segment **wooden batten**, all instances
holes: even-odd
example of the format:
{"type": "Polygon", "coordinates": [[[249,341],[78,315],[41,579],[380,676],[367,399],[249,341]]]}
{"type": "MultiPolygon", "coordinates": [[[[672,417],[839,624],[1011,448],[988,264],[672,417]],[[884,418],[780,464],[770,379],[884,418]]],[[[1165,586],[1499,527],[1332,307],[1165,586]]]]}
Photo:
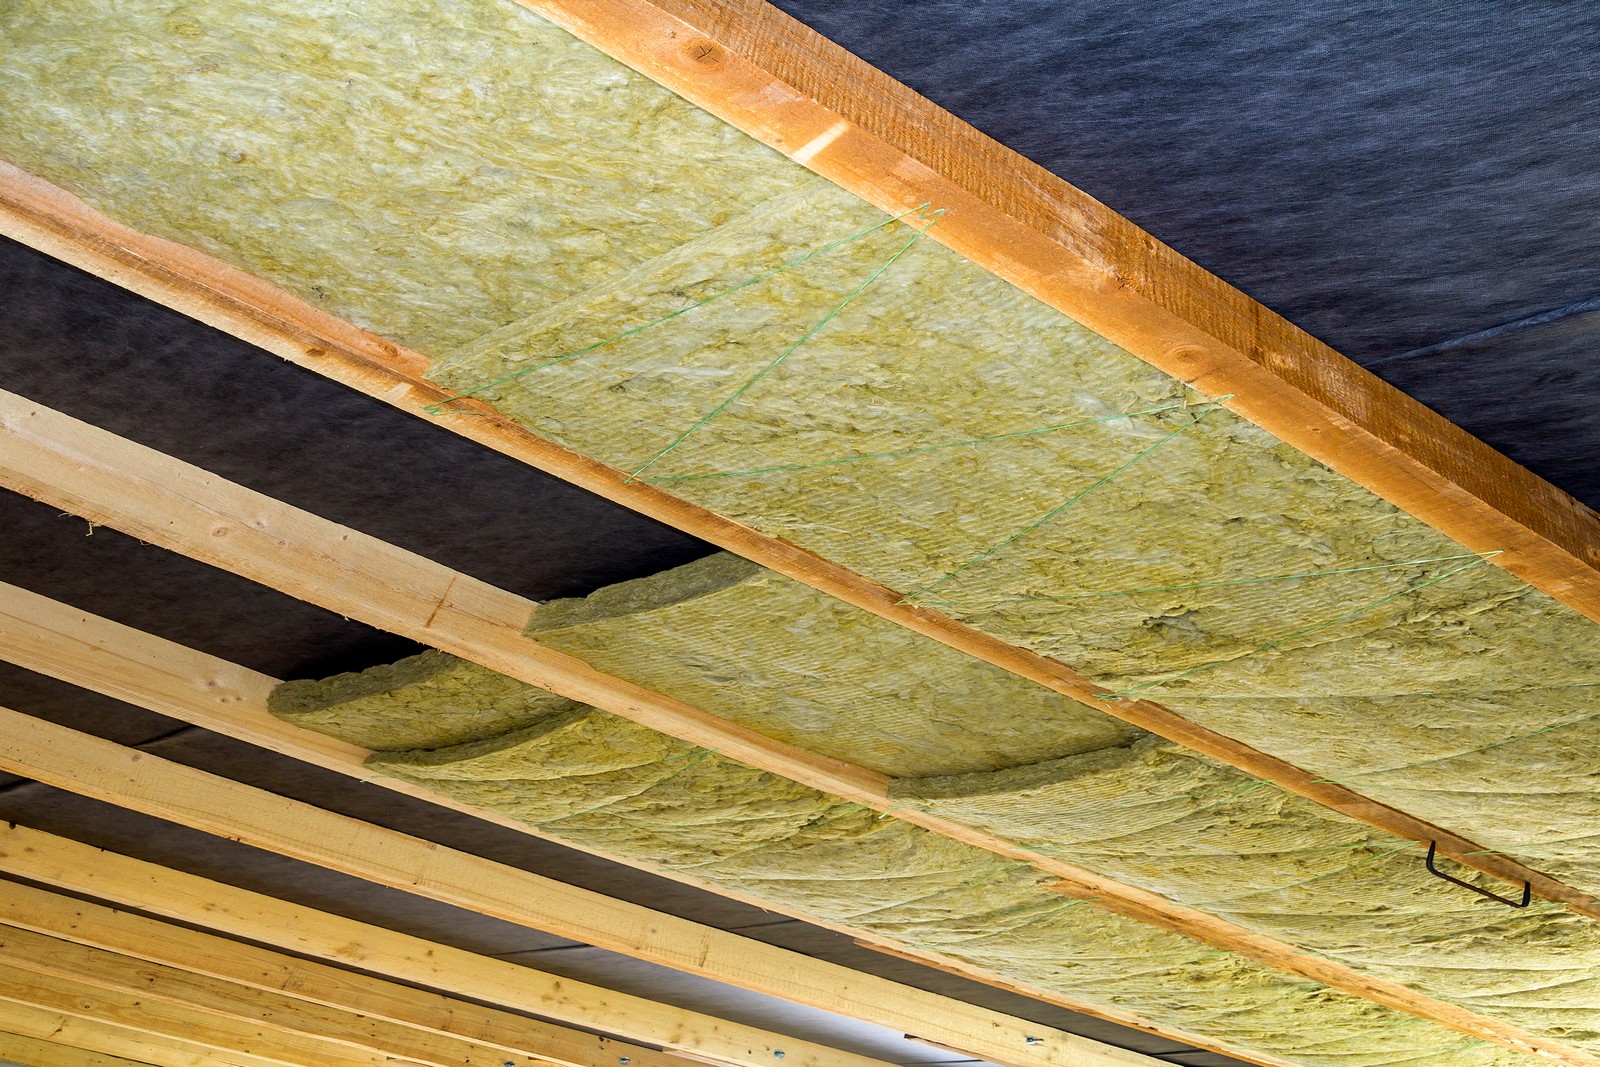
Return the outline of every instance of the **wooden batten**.
{"type": "Polygon", "coordinates": [[[1228,407],[1477,552],[1501,551],[1493,561],[1592,618],[1600,619],[1600,516],[1187,259],[1074,186],[993,140],[763,0],[520,0],[526,6],[701,107],[893,215],[930,202],[946,210],[932,237],[1169,374],[1211,396],[1232,395],[1228,407]]]}
{"type": "Polygon", "coordinates": [[[77,1048],[70,1045],[22,1036],[4,1031],[5,1012],[0,1008],[0,1059],[35,1067],[152,1067],[149,1063],[141,1063],[118,1056],[77,1048]]]}
{"type": "Polygon", "coordinates": [[[251,1060],[289,1067],[425,1067],[415,1061],[355,1049],[336,1043],[313,1039],[259,1024],[90,984],[0,965],[0,1000],[104,1023],[141,1034],[154,1046],[174,1040],[234,1055],[247,1055],[251,1060]]]}
{"type": "MultiPolygon", "coordinates": [[[[64,1060],[63,1067],[167,1067],[280,1067],[273,1061],[242,1053],[229,1053],[177,1038],[161,1038],[94,1019],[0,999],[0,1044],[12,1039],[48,1047],[46,1054],[64,1060]],[[73,1054],[94,1057],[80,1062],[72,1058],[73,1054]]],[[[51,1061],[41,1057],[40,1061],[21,1060],[33,1067],[50,1067],[51,1061]]]]}
{"type": "MultiPolygon", "coordinates": [[[[21,930],[72,944],[33,959],[61,976],[96,975],[122,989],[154,984],[153,995],[169,998],[183,993],[188,978],[172,980],[172,970],[203,979],[201,996],[239,1001],[255,995],[298,1001],[285,1014],[299,1027],[317,1007],[335,1010],[336,1016],[312,1014],[312,1024],[340,1026],[352,1034],[349,1014],[394,1025],[380,1035],[391,1040],[398,1032],[409,1055],[439,1067],[459,1067],[466,1063],[502,1064],[508,1057],[567,1067],[616,1067],[624,1058],[635,1067],[688,1067],[684,1057],[559,1026],[292,956],[14,882],[0,881],[0,955],[15,948],[21,930]],[[110,966],[82,954],[81,948],[115,956],[110,966]],[[123,959],[152,963],[158,970],[130,969],[123,959]]],[[[264,927],[253,931],[263,940],[274,937],[274,931],[264,927]]],[[[197,922],[206,918],[198,907],[188,918],[197,922]]],[[[171,876],[157,867],[148,873],[160,879],[171,876]]],[[[71,850],[72,843],[56,840],[58,850],[71,850]]],[[[358,1035],[358,1045],[377,1047],[358,1035]]]]}
{"type": "MultiPolygon", "coordinates": [[[[331,963],[371,968],[378,959],[389,978],[504,1007],[617,1032],[654,1033],[677,1050],[721,1063],[798,1057],[815,1047],[750,1028],[550,976],[540,971],[293,904],[19,826],[0,826],[0,856],[15,875],[168,918],[197,922],[228,937],[273,941],[289,951],[331,963]]],[[[527,896],[521,903],[522,924],[559,933],[603,928],[611,937],[596,939],[602,947],[672,966],[673,953],[700,952],[705,961],[696,972],[750,989],[895,1028],[922,1013],[920,1029],[998,1063],[1028,1067],[1128,1067],[1128,1053],[1081,1037],[909,987],[557,883],[550,899],[536,894],[547,880],[516,870],[508,875],[527,896]],[[809,982],[832,979],[826,998],[798,992],[809,982]],[[563,892],[590,905],[576,915],[565,913],[563,892]],[[637,932],[645,939],[630,949],[622,942],[637,932]]],[[[147,952],[125,933],[110,932],[88,911],[66,936],[99,944],[110,937],[137,956],[147,952]]],[[[31,928],[44,921],[21,893],[11,892],[0,906],[1,922],[31,928]]],[[[374,1012],[389,1016],[388,1004],[379,1000],[374,1012]]],[[[545,1055],[561,1060],[560,1050],[546,1045],[545,1055]]],[[[863,1057],[845,1057],[853,1062],[877,1063],[863,1057]]],[[[414,888],[431,896],[429,884],[414,888]]]]}

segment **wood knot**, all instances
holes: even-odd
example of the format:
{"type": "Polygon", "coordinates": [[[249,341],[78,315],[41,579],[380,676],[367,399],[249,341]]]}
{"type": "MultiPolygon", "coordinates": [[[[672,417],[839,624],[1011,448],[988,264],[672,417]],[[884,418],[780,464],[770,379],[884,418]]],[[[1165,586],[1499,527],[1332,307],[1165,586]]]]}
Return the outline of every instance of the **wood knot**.
{"type": "Polygon", "coordinates": [[[724,49],[714,41],[706,38],[696,38],[683,46],[683,53],[689,61],[701,67],[714,68],[721,66],[724,58],[724,49]]]}

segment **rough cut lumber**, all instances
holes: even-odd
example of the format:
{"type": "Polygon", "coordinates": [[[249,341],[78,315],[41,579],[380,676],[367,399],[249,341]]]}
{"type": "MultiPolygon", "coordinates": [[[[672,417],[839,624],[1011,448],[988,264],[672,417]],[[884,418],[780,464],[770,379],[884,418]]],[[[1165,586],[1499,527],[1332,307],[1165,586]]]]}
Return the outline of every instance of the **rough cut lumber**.
{"type": "MultiPolygon", "coordinates": [[[[883,810],[891,809],[883,776],[772,741],[540,646],[519,632],[531,603],[382,542],[339,526],[8,393],[0,393],[0,427],[8,447],[0,464],[0,483],[141,538],[263,582],[325,607],[398,632],[526,681],[836,795],[883,810]]],[[[1524,1031],[1377,979],[1150,893],[1010,845],[999,838],[923,813],[895,808],[895,816],[1061,876],[1066,893],[1096,900],[1122,914],[1187,934],[1295,974],[1520,1049],[1542,1044],[1524,1031]]],[[[1501,859],[1500,865],[1533,882],[1535,892],[1586,907],[1590,898],[1546,876],[1501,859]]],[[[1413,839],[1440,841],[1442,851],[1470,854],[1479,850],[1469,842],[1394,811],[1413,839]]],[[[1578,1055],[1558,1046],[1551,1050],[1564,1057],[1578,1055]]]]}
{"type": "MultiPolygon", "coordinates": [[[[12,882],[0,881],[0,945],[21,930],[94,949],[271,995],[285,994],[302,1002],[393,1023],[405,1029],[411,1056],[445,1067],[481,1062],[498,1067],[510,1056],[575,1067],[615,1067],[622,1058],[639,1067],[688,1067],[683,1057],[608,1039],[295,957],[12,882]],[[446,1057],[441,1061],[423,1054],[431,1049],[446,1057]],[[429,1035],[458,1040],[439,1045],[429,1035]]],[[[41,961],[51,968],[63,966],[64,953],[41,961]]],[[[152,990],[160,996],[171,996],[175,990],[170,986],[152,990]]],[[[147,977],[164,971],[138,971],[141,982],[147,977]]],[[[263,929],[256,932],[264,938],[273,932],[263,929]]]]}
{"type": "MultiPolygon", "coordinates": [[[[527,872],[320,809],[0,708],[0,768],[49,785],[486,915],[899,1030],[918,1030],[1014,1067],[1077,1065],[1130,1067],[1129,1054],[1094,1041],[944,998],[905,990],[893,983],[579,889],[527,872]]],[[[501,987],[516,989],[515,999],[472,995],[560,1020],[746,1067],[765,1067],[780,1048],[800,1067],[885,1067],[877,1061],[507,964],[501,987]]],[[[0,829],[0,855],[8,872],[186,920],[200,914],[215,929],[219,901],[236,892],[145,864],[159,882],[172,881],[186,889],[188,904],[168,911],[98,889],[103,870],[85,855],[94,851],[12,827],[0,829]],[[78,873],[66,880],[34,869],[66,862],[78,873]]],[[[1217,1048],[1203,1039],[1058,997],[1055,1002],[1202,1047],[1217,1048]]],[[[304,910],[282,905],[296,919],[225,932],[255,938],[270,930],[298,930],[304,910]]],[[[412,980],[385,954],[384,966],[391,977],[412,980]]],[[[1592,1061],[1563,1051],[1562,1060],[1592,1066],[1592,1061]]],[[[364,947],[354,960],[374,958],[364,947]]],[[[439,948],[423,942],[425,956],[439,948]]]]}
{"type": "MultiPolygon", "coordinates": [[[[470,398],[455,404],[438,422],[473,440],[901,625],[1401,838],[1436,842],[1445,855],[1517,887],[1529,881],[1535,894],[1599,916],[1592,897],[1459,836],[1184,718],[1152,700],[1103,700],[1107,692],[1066,664],[989,637],[819,556],[693,505],[532,434],[470,398]]],[[[56,187],[0,161],[0,232],[416,415],[455,394],[426,380],[428,359],[309,306],[271,285],[181,245],[148,236],[111,221],[56,187]]],[[[1440,487],[1402,462],[1391,495],[1370,487],[1474,550],[1486,552],[1530,583],[1591,617],[1600,617],[1600,595],[1591,565],[1573,560],[1600,558],[1584,544],[1597,543],[1595,514],[1538,479],[1499,455],[1418,405],[1329,352],[1312,367],[1348,366],[1364,385],[1360,403],[1422,420],[1403,435],[1423,451],[1460,447],[1467,468],[1489,470],[1488,487],[1525,491],[1526,505],[1499,511],[1451,486],[1440,487]],[[1528,519],[1532,527],[1569,529],[1573,551],[1533,551],[1546,543],[1506,516],[1530,508],[1549,521],[1528,519]]],[[[1334,456],[1307,446],[1327,441],[1345,449],[1344,421],[1293,408],[1285,418],[1304,431],[1283,437],[1337,468],[1334,456]]],[[[1249,390],[1179,375],[1215,395],[1249,390]]],[[[554,3],[537,5],[547,16],[566,23],[578,17],[554,3]]],[[[1370,466],[1361,436],[1352,429],[1358,459],[1370,466]]],[[[1262,322],[1281,321],[1251,302],[1251,314],[1262,322]]],[[[1395,460],[1406,453],[1384,445],[1375,454],[1395,460]]],[[[607,0],[606,11],[628,6],[634,0],[607,0]]],[[[1229,406],[1261,422],[1252,407],[1229,406]]],[[[844,780],[831,791],[849,797],[844,780]]],[[[434,636],[427,643],[456,652],[434,636]]],[[[1050,232],[1066,226],[1058,217],[1050,232]]]]}
{"type": "MultiPolygon", "coordinates": [[[[363,764],[369,751],[289,724],[266,711],[266,695],[277,681],[257,672],[0,582],[0,657],[35,671],[267,749],[531,835],[561,840],[494,812],[476,808],[395,777],[373,778],[363,764]]],[[[601,947],[893,1028],[915,1027],[990,1060],[1023,1067],[1055,1063],[1063,1043],[1083,1058],[1131,1055],[1109,1046],[755,942],[563,885],[562,893],[577,895],[572,914],[623,912],[627,922],[606,925],[610,938],[601,947]],[[649,929],[652,936],[636,943],[625,940],[626,930],[649,929]],[[1047,1043],[1017,1046],[1019,1037],[1052,1034],[1047,1043]],[[786,978],[776,987],[767,979],[776,974],[786,978]]],[[[865,945],[900,958],[1083,1011],[1077,1002],[1020,987],[1001,978],[883,942],[862,940],[865,945]]],[[[560,934],[570,929],[565,920],[547,917],[541,929],[560,934]]],[[[673,873],[658,872],[699,887],[727,893],[673,873]]],[[[587,939],[598,936],[592,927],[584,927],[587,939]]]]}
{"type": "Polygon", "coordinates": [[[115,1060],[157,1067],[274,1067],[271,1061],[243,1054],[227,1054],[192,1043],[175,1039],[158,1040],[132,1030],[77,1016],[0,1000],[0,1030],[6,1038],[43,1042],[75,1052],[112,1057],[114,1067],[122,1067],[115,1060]]]}
{"type": "MultiPolygon", "coordinates": [[[[267,1031],[327,1043],[337,1055],[341,1046],[360,1053],[373,1052],[436,1067],[501,1067],[510,1058],[527,1059],[532,1050],[499,1048],[453,1035],[425,1032],[373,1016],[355,1007],[332,1008],[274,991],[240,985],[170,965],[156,963],[26,930],[0,927],[0,958],[5,964],[33,975],[60,979],[136,998],[141,1003],[159,1003],[261,1028],[267,1031]]],[[[188,942],[185,931],[170,927],[176,945],[188,942]]],[[[535,1055],[532,1064],[546,1063],[535,1055]]]]}
{"type": "Polygon", "coordinates": [[[0,1031],[0,1058],[31,1067],[149,1067],[148,1063],[143,1064],[121,1057],[77,1048],[0,1031]]]}
{"type": "Polygon", "coordinates": [[[231,1054],[244,1053],[256,1060],[294,1067],[420,1067],[414,1061],[359,1051],[282,1032],[263,1025],[248,1023],[75,981],[15,969],[0,964],[0,1000],[102,1022],[147,1035],[154,1046],[173,1039],[231,1054]]]}

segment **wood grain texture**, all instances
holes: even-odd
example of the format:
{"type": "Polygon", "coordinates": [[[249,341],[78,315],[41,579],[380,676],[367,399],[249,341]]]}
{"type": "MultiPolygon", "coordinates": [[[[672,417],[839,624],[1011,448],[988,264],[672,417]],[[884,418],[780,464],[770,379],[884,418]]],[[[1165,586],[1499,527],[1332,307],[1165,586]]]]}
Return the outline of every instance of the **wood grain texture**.
{"type": "MultiPolygon", "coordinates": [[[[331,1006],[258,985],[245,985],[197,972],[186,966],[133,957],[30,930],[0,926],[0,960],[18,970],[47,978],[57,978],[139,999],[139,1003],[158,1003],[256,1027],[271,1033],[329,1045],[335,1056],[343,1049],[392,1057],[395,1063],[417,1063],[433,1067],[501,1067],[510,1060],[523,1060],[519,1067],[548,1067],[548,1062],[528,1047],[500,1048],[452,1033],[418,1029],[371,1014],[354,1005],[331,1006]]],[[[179,928],[167,926],[169,947],[196,948],[197,939],[179,928]]],[[[232,943],[223,942],[224,954],[232,943]]],[[[606,1067],[615,1067],[613,1056],[606,1067]]]]}
{"type": "MultiPolygon", "coordinates": [[[[208,998],[220,989],[237,1000],[245,988],[273,997],[283,995],[305,1003],[399,1025],[411,1056],[440,1067],[460,1067],[469,1062],[499,1067],[509,1058],[526,1058],[573,1067],[615,1067],[623,1057],[638,1067],[686,1067],[687,1060],[675,1055],[582,1032],[322,964],[14,882],[0,881],[0,944],[17,931],[25,931],[156,965],[157,971],[128,971],[124,963],[116,973],[142,982],[171,968],[218,983],[201,987],[208,998]]],[[[64,949],[48,956],[49,966],[79,966],[90,957],[70,957],[64,949]]],[[[183,988],[181,982],[169,981],[157,992],[166,997],[183,988]]],[[[90,961],[90,970],[109,976],[113,972],[90,961]]],[[[262,939],[272,936],[273,930],[255,931],[262,939]]]]}
{"type": "Polygon", "coordinates": [[[287,1067],[423,1067],[412,1060],[354,1050],[334,1043],[306,1038],[255,1022],[249,1022],[132,993],[16,968],[9,960],[0,964],[0,1000],[108,1024],[145,1035],[150,1044],[157,1047],[171,1040],[287,1067]]]}
{"type": "Polygon", "coordinates": [[[228,1053],[173,1038],[157,1039],[150,1035],[97,1020],[0,999],[0,1031],[5,1037],[43,1043],[72,1052],[105,1057],[112,1062],[105,1067],[123,1067],[116,1061],[156,1067],[277,1067],[272,1061],[240,1053],[228,1053]]]}
{"type": "MultiPolygon", "coordinates": [[[[1010,844],[1000,837],[935,816],[890,804],[884,776],[781,744],[543,647],[520,633],[532,603],[394,546],[309,514],[168,456],[0,391],[0,484],[154,543],[240,574],[368,623],[394,630],[504,673],[826,792],[876,808],[934,832],[1030,864],[1060,878],[1063,891],[1129,917],[1185,934],[1303,977],[1523,1050],[1534,1039],[1526,1032],[1376,979],[1152,893],[1010,844]]],[[[306,850],[308,842],[268,832],[269,848],[306,850]]],[[[1600,1062],[1561,1046],[1549,1046],[1568,1062],[1600,1062]]],[[[346,855],[378,855],[365,840],[346,855]]],[[[344,869],[324,854],[311,861],[344,869]]],[[[127,683],[137,672],[111,671],[127,683]]],[[[261,680],[240,682],[260,694],[261,680]]],[[[1552,879],[1537,874],[1545,893],[1552,879]]],[[[201,673],[228,676],[226,668],[201,673]]],[[[484,900],[464,905],[482,911],[484,900]]]]}
{"type": "MultiPolygon", "coordinates": [[[[1191,721],[1150,700],[1104,701],[1106,691],[1068,665],[973,630],[934,609],[906,603],[902,595],[840,565],[687,502],[532,434],[470,398],[456,403],[435,422],[490,448],[766,566],[779,573],[1109,714],[1404,839],[1438,842],[1442,853],[1516,887],[1531,881],[1535,894],[1600,918],[1595,898],[1453,833],[1191,721]]],[[[100,215],[66,192],[0,162],[0,232],[422,418],[426,406],[455,396],[425,380],[427,359],[307,305],[269,284],[186,247],[134,231],[100,215]]],[[[1427,508],[1399,504],[1430,523],[1427,507],[1457,506],[1461,494],[1414,478],[1404,484],[1427,508]]],[[[1529,499],[1557,492],[1547,510],[1588,531],[1594,514],[1540,481],[1529,499]]],[[[795,127],[815,134],[791,151],[813,158],[850,124],[837,118],[829,125],[795,127]]],[[[1433,523],[1477,551],[1502,550],[1495,563],[1522,560],[1506,541],[1468,537],[1433,523]]],[[[1592,609],[1567,595],[1584,583],[1545,583],[1535,572],[1518,574],[1592,617],[1592,609]]],[[[1533,476],[1491,451],[1485,462],[1515,484],[1533,476]]],[[[1338,435],[1314,420],[1304,424],[1312,438],[1338,435]]],[[[609,0],[593,9],[598,13],[633,0],[609,0]]],[[[1395,405],[1415,404],[1394,392],[1395,405]]]]}
{"type": "Polygon", "coordinates": [[[126,1058],[4,1032],[0,1032],[0,1059],[33,1067],[151,1067],[147,1061],[143,1064],[126,1058]]]}
{"type": "MultiPolygon", "coordinates": [[[[902,1030],[913,1026],[1016,1067],[1128,1067],[1127,1053],[1091,1040],[803,956],[306,805],[0,708],[0,735],[8,739],[0,766],[60,788],[465,909],[766,994],[902,1030]]],[[[764,1067],[778,1057],[812,1067],[885,1067],[879,1061],[381,930],[12,826],[0,828],[0,865],[14,874],[247,938],[273,940],[287,949],[338,962],[380,967],[389,976],[729,1063],[764,1067]]],[[[1146,1027],[1189,1044],[1200,1042],[1174,1030],[1146,1027]]]]}

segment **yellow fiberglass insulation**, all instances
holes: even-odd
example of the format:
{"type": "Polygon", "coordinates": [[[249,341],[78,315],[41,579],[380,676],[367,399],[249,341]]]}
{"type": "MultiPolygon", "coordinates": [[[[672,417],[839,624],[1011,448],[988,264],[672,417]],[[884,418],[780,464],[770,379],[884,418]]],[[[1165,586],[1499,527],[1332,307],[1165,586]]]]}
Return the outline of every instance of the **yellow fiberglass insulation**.
{"type": "MultiPolygon", "coordinates": [[[[1250,1050],[1268,1052],[1311,1065],[1406,1063],[1495,1067],[1518,1059],[1509,1052],[1188,940],[1061,897],[1045,888],[1051,878],[1027,867],[687,745],[597,710],[554,710],[515,731],[443,748],[378,752],[369,763],[379,773],[404,777],[455,798],[520,818],[560,840],[755,896],[778,907],[946,955],[1024,982],[1250,1050]]],[[[403,694],[388,712],[384,693],[369,689],[332,715],[315,715],[315,682],[284,686],[297,712],[286,715],[351,737],[355,731],[432,736],[425,712],[403,694]]],[[[335,702],[361,687],[349,678],[335,679],[326,694],[335,702]]]]}
{"type": "Polygon", "coordinates": [[[916,233],[938,222],[931,212],[892,221],[507,0],[268,5],[255,0],[19,0],[0,11],[0,156],[65,187],[116,219],[217,255],[335,313],[434,357],[438,380],[488,399],[532,429],[762,531],[816,551],[993,636],[1062,660],[1115,688],[1158,699],[1188,718],[1600,892],[1590,828],[1600,821],[1600,783],[1572,753],[1587,750],[1592,688],[1600,683],[1600,630],[1578,615],[1050,309],[916,233]]]}
{"type": "MultiPolygon", "coordinates": [[[[1600,975],[1600,941],[1591,922],[1560,910],[1511,911],[1427,876],[1417,852],[1366,826],[1093,712],[737,558],[722,555],[535,610],[527,629],[542,643],[766,734],[895,775],[893,798],[1159,893],[1355,967],[1562,1040],[1600,1050],[1600,1016],[1583,997],[1600,975]]],[[[517,718],[515,698],[502,677],[434,652],[399,665],[321,682],[286,682],[272,704],[286,719],[349,738],[384,737],[373,766],[526,821],[564,840],[739,890],[789,909],[957,957],[1020,981],[1099,1000],[1223,1040],[1243,1042],[1237,1031],[1203,1029],[1192,1012],[1212,1008],[1162,963],[1159,977],[1121,953],[1090,973],[1086,960],[1109,950],[1097,937],[1132,937],[1123,921],[1047,893],[1037,871],[709,754],[610,715],[553,705],[550,695],[526,688],[530,724],[443,746],[428,706],[436,703],[456,723],[480,699],[499,721],[517,718]]],[[[1154,930],[1139,934],[1140,959],[1165,959],[1149,940],[1179,942],[1154,930]]],[[[1202,981],[1225,1004],[1234,1004],[1226,981],[1202,981]]]]}

